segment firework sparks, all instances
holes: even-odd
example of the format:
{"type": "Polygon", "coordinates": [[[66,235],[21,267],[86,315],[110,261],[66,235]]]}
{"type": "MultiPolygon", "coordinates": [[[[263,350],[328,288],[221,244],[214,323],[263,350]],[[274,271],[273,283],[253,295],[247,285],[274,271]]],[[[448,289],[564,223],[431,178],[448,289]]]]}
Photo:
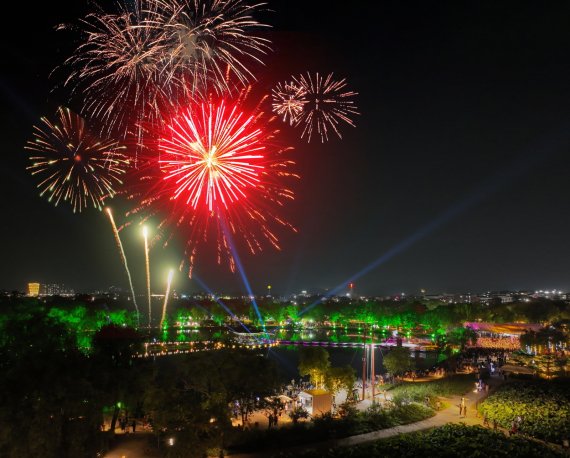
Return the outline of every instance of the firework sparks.
{"type": "Polygon", "coordinates": [[[170,293],[171,286],[174,274],[174,270],[170,270],[168,274],[167,281],[167,285],[163,304],[161,321],[160,322],[160,329],[162,329],[165,320],[167,307],[168,300],[170,293]]]}
{"type": "Polygon", "coordinates": [[[151,296],[150,275],[149,253],[148,238],[148,231],[146,226],[143,226],[144,247],[145,253],[146,280],[147,285],[148,307],[148,325],[150,329],[152,321],[151,296]]]}
{"type": "MultiPolygon", "coordinates": [[[[141,202],[131,213],[146,212],[146,218],[163,215],[157,233],[172,233],[168,230],[177,227],[187,238],[186,250],[191,272],[199,245],[208,241],[209,234],[213,235],[216,245],[218,264],[224,258],[228,260],[231,270],[236,267],[224,226],[246,244],[249,251],[254,254],[262,250],[266,242],[279,250],[279,245],[275,227],[285,227],[296,230],[275,211],[293,198],[293,192],[282,184],[283,179],[299,177],[289,170],[294,163],[281,157],[292,148],[281,148],[275,142],[276,131],[270,130],[261,112],[244,113],[240,102],[191,104],[170,121],[159,135],[157,146],[160,152],[160,160],[150,159],[148,163],[150,174],[145,171],[137,183],[138,190],[130,195],[141,202]]],[[[166,236],[166,244],[171,236],[166,236]]]]}
{"type": "Polygon", "coordinates": [[[136,310],[137,322],[137,327],[139,324],[139,309],[137,303],[131,276],[126,257],[120,237],[110,208],[107,208],[106,211],[108,215],[110,222],[112,226],[113,232],[117,246],[118,247],[122,262],[124,266],[126,271],[133,300],[134,305],[136,310]]]}
{"type": "Polygon", "coordinates": [[[109,140],[101,140],[90,132],[83,118],[66,108],[60,107],[57,112],[57,121],[53,122],[46,118],[42,118],[43,125],[34,127],[33,139],[27,142],[25,149],[35,152],[30,158],[33,164],[27,167],[34,176],[38,176],[41,180],[38,186],[41,196],[47,195],[50,202],[54,202],[56,206],[62,201],[69,202],[75,212],[80,212],[89,205],[101,210],[103,199],[116,195],[115,187],[122,184],[121,177],[127,170],[129,163],[117,142],[109,140]]]}
{"type": "Polygon", "coordinates": [[[280,116],[284,122],[288,122],[290,125],[294,125],[302,114],[305,106],[308,102],[305,96],[307,92],[304,87],[291,82],[292,83],[279,83],[272,91],[272,104],[273,112],[280,116]]]}
{"type": "Polygon", "coordinates": [[[229,81],[236,80],[245,86],[249,82],[256,79],[248,66],[248,61],[261,63],[261,58],[269,49],[269,40],[255,35],[250,32],[268,26],[257,21],[252,16],[263,4],[248,5],[244,0],[153,0],[172,46],[168,55],[168,64],[172,74],[185,81],[185,87],[190,88],[193,93],[214,89],[220,94],[225,94],[230,88],[229,81]]]}
{"type": "Polygon", "coordinates": [[[328,141],[329,131],[332,130],[338,137],[343,138],[338,126],[343,122],[352,126],[356,126],[350,116],[359,114],[352,98],[358,93],[348,90],[346,80],[334,80],[332,73],[325,77],[318,73],[314,75],[308,74],[297,77],[293,77],[291,82],[279,85],[273,91],[274,102],[273,111],[282,116],[285,122],[289,116],[289,122],[296,126],[303,125],[302,138],[306,138],[310,142],[313,135],[319,136],[322,142],[328,141]]]}
{"type": "Polygon", "coordinates": [[[261,57],[269,48],[268,40],[251,34],[252,30],[265,26],[251,16],[260,5],[247,5],[243,0],[135,0],[131,7],[123,6],[118,14],[91,13],[80,22],[86,38],[66,62],[71,70],[64,84],[73,87],[74,92],[80,92],[84,105],[84,111],[104,123],[108,133],[124,138],[131,134],[141,143],[143,131],[139,128],[140,122],[159,122],[175,103],[181,103],[214,90],[221,94],[231,90],[230,81],[237,81],[244,85],[255,78],[248,66],[248,61],[261,62],[261,57]]]}
{"type": "Polygon", "coordinates": [[[173,184],[173,198],[178,199],[182,194],[186,204],[195,209],[200,205],[206,205],[211,213],[215,204],[221,204],[224,208],[241,198],[246,198],[247,190],[256,186],[260,182],[259,175],[264,166],[259,163],[264,147],[259,138],[262,133],[260,129],[246,130],[253,118],[243,119],[235,106],[228,110],[223,104],[217,107],[209,104],[201,106],[201,120],[190,108],[175,120],[169,137],[161,139],[159,147],[164,156],[160,163],[161,167],[166,174],[163,179],[173,184]]]}
{"type": "MultiPolygon", "coordinates": [[[[72,85],[74,92],[80,92],[84,105],[83,110],[105,124],[107,132],[125,138],[130,128],[143,118],[146,122],[160,120],[160,113],[177,88],[177,84],[164,71],[165,56],[171,48],[167,35],[155,9],[143,7],[140,1],[136,1],[132,10],[125,8],[118,14],[92,13],[81,21],[86,39],[66,62],[72,70],[64,85],[72,85]]],[[[141,131],[134,133],[140,137],[141,131]]]]}

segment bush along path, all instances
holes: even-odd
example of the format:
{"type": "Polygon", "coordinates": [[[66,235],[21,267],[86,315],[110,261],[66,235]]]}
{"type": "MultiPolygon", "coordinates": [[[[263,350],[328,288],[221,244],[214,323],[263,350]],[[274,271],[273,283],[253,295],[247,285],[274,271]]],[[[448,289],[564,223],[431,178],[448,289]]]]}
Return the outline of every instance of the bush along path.
{"type": "Polygon", "coordinates": [[[489,424],[497,424],[502,428],[549,442],[559,444],[570,439],[570,388],[567,381],[549,381],[533,379],[534,380],[511,380],[503,385],[479,406],[480,415],[486,418],[489,424]]]}
{"type": "Polygon", "coordinates": [[[568,456],[564,451],[533,440],[517,436],[507,437],[504,433],[477,426],[467,426],[463,424],[449,424],[425,431],[420,431],[363,444],[356,445],[352,447],[338,447],[325,450],[311,450],[295,454],[289,453],[281,454],[279,458],[369,458],[373,457],[392,458],[436,457],[440,458],[473,457],[498,458],[526,458],[530,457],[553,458],[564,458],[568,456]]]}
{"type": "MultiPolygon", "coordinates": [[[[321,450],[339,447],[348,447],[371,442],[403,434],[439,427],[451,423],[460,423],[471,426],[476,425],[482,425],[483,421],[478,415],[477,410],[478,405],[487,395],[486,391],[476,392],[472,389],[462,396],[457,395],[444,399],[450,406],[436,413],[433,417],[417,422],[344,438],[291,447],[277,451],[267,450],[259,453],[241,454],[231,454],[232,458],[266,458],[299,452],[305,452],[312,449],[321,450]],[[466,410],[466,416],[458,409],[462,402],[463,397],[466,410]]],[[[493,392],[496,387],[502,383],[502,379],[498,377],[492,377],[487,381],[491,387],[490,392],[493,392]]],[[[475,385],[475,375],[473,381],[473,389],[475,385]]]]}

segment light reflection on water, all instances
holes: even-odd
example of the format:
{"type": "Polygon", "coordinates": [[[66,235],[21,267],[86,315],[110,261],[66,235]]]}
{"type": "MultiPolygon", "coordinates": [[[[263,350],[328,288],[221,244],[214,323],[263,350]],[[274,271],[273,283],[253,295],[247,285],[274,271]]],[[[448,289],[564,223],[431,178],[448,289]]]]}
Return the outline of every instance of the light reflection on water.
{"type": "MultiPolygon", "coordinates": [[[[329,353],[332,366],[340,366],[349,365],[354,368],[357,374],[362,374],[363,336],[362,331],[340,328],[334,329],[302,329],[298,330],[284,329],[268,329],[269,338],[294,343],[282,345],[264,350],[267,357],[275,362],[283,381],[299,378],[297,367],[299,360],[299,350],[304,342],[312,346],[317,344],[325,347],[329,353]]],[[[177,329],[171,328],[160,335],[154,335],[157,341],[182,342],[215,341],[224,341],[232,338],[233,334],[226,328],[205,328],[177,329]]],[[[434,365],[437,361],[438,356],[436,351],[410,351],[414,358],[418,369],[426,369],[434,365]]],[[[379,375],[385,372],[382,363],[382,356],[389,352],[389,348],[379,347],[382,340],[382,334],[375,334],[375,361],[376,371],[379,375]]],[[[367,335],[367,343],[371,342],[370,335],[367,335]]]]}

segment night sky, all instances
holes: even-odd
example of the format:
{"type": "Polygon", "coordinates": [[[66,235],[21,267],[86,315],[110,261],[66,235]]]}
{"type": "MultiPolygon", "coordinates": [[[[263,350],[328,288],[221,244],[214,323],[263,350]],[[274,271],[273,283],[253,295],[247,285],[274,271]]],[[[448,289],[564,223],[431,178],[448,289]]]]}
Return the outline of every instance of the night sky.
{"type": "MultiPolygon", "coordinates": [[[[299,234],[282,233],[282,252],[269,249],[253,258],[243,251],[241,258],[255,293],[262,293],[269,282],[276,294],[341,286],[376,260],[375,268],[355,279],[357,292],[364,294],[391,294],[403,291],[454,292],[536,288],[570,289],[570,179],[570,26],[570,2],[493,1],[421,1],[333,2],[329,0],[281,0],[268,3],[271,10],[259,18],[273,25],[274,52],[257,72],[260,89],[270,90],[274,83],[307,70],[344,76],[358,95],[357,128],[345,127],[343,140],[308,144],[299,139],[300,132],[282,124],[283,137],[296,148],[294,156],[303,179],[296,187],[297,199],[284,213],[299,228],[299,234]]],[[[0,76],[2,168],[0,177],[1,251],[0,289],[23,289],[27,281],[63,283],[81,291],[127,284],[107,218],[92,208],[77,216],[64,204],[56,208],[37,195],[35,180],[25,170],[28,155],[23,148],[35,122],[67,102],[65,90],[52,90],[62,82],[61,74],[49,75],[79,43],[79,33],[54,31],[56,24],[73,21],[89,10],[84,1],[23,3],[18,14],[5,14],[0,39],[2,60],[0,76]]],[[[196,272],[214,291],[244,292],[240,277],[207,256],[198,260],[196,272]]],[[[142,239],[135,229],[122,233],[137,288],[142,294],[144,277],[142,239]]],[[[151,254],[155,289],[163,287],[167,267],[179,265],[181,253],[174,247],[154,249],[151,254]]],[[[178,291],[198,291],[200,287],[180,273],[174,282],[178,291]]],[[[117,214],[122,203],[112,202],[117,214]]]]}

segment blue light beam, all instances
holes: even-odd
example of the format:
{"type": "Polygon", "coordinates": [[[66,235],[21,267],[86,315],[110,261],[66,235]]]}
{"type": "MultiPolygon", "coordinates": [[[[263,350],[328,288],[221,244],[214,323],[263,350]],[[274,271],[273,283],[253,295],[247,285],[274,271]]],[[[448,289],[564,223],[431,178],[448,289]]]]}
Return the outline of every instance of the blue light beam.
{"type": "Polygon", "coordinates": [[[231,252],[233,257],[236,264],[237,269],[239,273],[247,293],[251,300],[255,311],[261,325],[264,326],[264,322],[260,312],[253,293],[249,282],[242,264],[238,253],[232,238],[231,233],[226,224],[223,214],[220,217],[221,224],[231,252]]]}
{"type": "Polygon", "coordinates": [[[544,144],[537,144],[529,147],[523,157],[513,163],[503,171],[489,176],[464,199],[449,208],[430,222],[422,226],[415,232],[391,248],[381,256],[328,292],[322,297],[300,311],[299,317],[327,299],[337,294],[348,284],[355,281],[388,261],[395,256],[403,252],[419,241],[423,239],[467,210],[475,206],[497,191],[533,169],[547,158],[555,154],[557,150],[568,146],[568,131],[567,127],[558,132],[544,144]]]}

